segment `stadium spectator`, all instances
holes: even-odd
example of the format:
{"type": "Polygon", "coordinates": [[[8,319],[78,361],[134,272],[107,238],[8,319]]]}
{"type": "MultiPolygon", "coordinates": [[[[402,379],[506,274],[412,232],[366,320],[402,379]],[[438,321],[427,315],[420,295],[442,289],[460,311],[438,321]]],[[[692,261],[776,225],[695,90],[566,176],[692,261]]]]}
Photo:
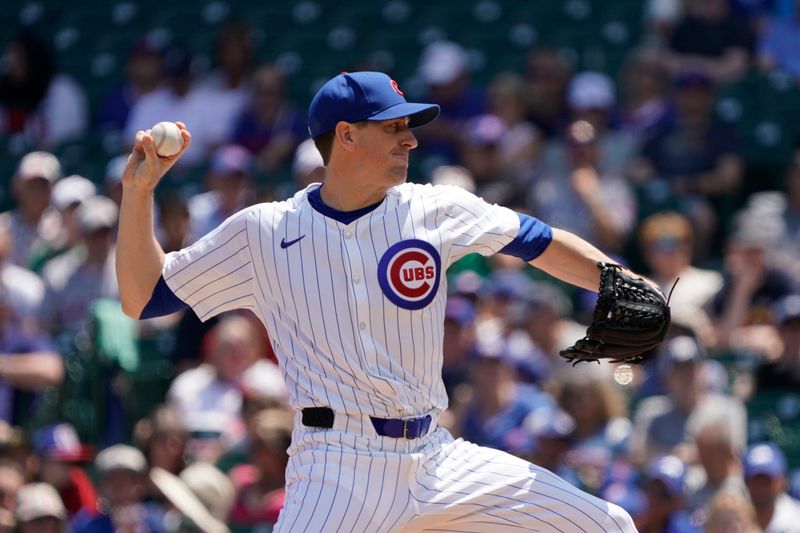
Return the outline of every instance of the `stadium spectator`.
{"type": "Polygon", "coordinates": [[[775,220],[762,216],[750,209],[744,209],[734,217],[733,232],[727,240],[724,261],[724,279],[723,286],[713,299],[711,308],[717,331],[718,347],[766,354],[776,356],[776,337],[772,323],[771,310],[778,299],[794,292],[797,282],[773,262],[772,253],[780,236],[780,230],[775,224],[775,220]]]}
{"type": "Polygon", "coordinates": [[[12,425],[30,424],[39,406],[42,392],[47,388],[58,386],[62,381],[64,374],[63,360],[50,339],[41,333],[29,334],[15,328],[8,320],[10,309],[7,294],[0,289],[0,419],[12,425]]]}
{"type": "Polygon", "coordinates": [[[745,479],[752,503],[755,508],[758,525],[767,533],[778,533],[796,530],[800,521],[800,502],[792,498],[786,493],[787,475],[787,468],[786,459],[783,453],[774,443],[754,443],[748,449],[743,459],[745,479]]]}
{"type": "Polygon", "coordinates": [[[468,380],[469,354],[473,344],[475,335],[474,326],[476,313],[474,304],[467,299],[459,296],[450,296],[447,301],[445,311],[443,341],[443,366],[442,371],[444,384],[449,397],[452,398],[456,388],[468,380]]]}
{"type": "Polygon", "coordinates": [[[572,69],[568,60],[557,49],[545,47],[535,47],[527,57],[525,68],[525,77],[528,87],[528,108],[527,115],[529,119],[539,130],[545,138],[550,139],[561,133],[568,121],[569,115],[566,102],[567,87],[572,75],[572,69]]]}
{"type": "Polygon", "coordinates": [[[478,328],[486,323],[502,321],[507,317],[510,305],[523,299],[534,290],[535,285],[532,279],[523,271],[518,268],[510,267],[492,269],[487,278],[481,283],[479,298],[477,304],[478,320],[478,328]]]}
{"type": "Polygon", "coordinates": [[[112,158],[106,165],[103,178],[103,193],[117,204],[120,207],[122,196],[122,183],[121,185],[122,175],[128,158],[128,154],[121,154],[112,158]]]}
{"type": "Polygon", "coordinates": [[[216,462],[216,467],[228,474],[235,467],[242,464],[249,464],[249,452],[256,430],[256,423],[259,413],[266,409],[285,406],[285,403],[271,397],[256,389],[246,387],[242,392],[241,417],[247,432],[239,441],[232,444],[216,462]]]}
{"type": "Polygon", "coordinates": [[[26,432],[19,426],[12,426],[4,421],[0,421],[0,462],[8,462],[13,464],[20,468],[24,472],[26,479],[31,479],[30,448],[26,432]]]}
{"type": "Polygon", "coordinates": [[[325,170],[322,158],[312,139],[307,139],[299,144],[295,152],[292,167],[293,186],[294,190],[300,190],[313,183],[317,182],[321,183],[325,176],[325,170]]]}
{"type": "Polygon", "coordinates": [[[519,455],[535,464],[552,472],[576,486],[580,486],[580,480],[576,471],[566,464],[566,455],[570,447],[575,429],[574,420],[564,411],[557,407],[547,409],[538,409],[529,414],[522,425],[531,436],[535,445],[532,453],[525,454],[521,452],[519,455]]]}
{"type": "Polygon", "coordinates": [[[9,315],[8,319],[10,327],[31,335],[39,330],[39,320],[44,293],[44,285],[40,277],[28,269],[12,263],[9,259],[11,248],[11,236],[7,224],[0,223],[0,283],[8,298],[9,315]]]}
{"type": "Polygon", "coordinates": [[[514,361],[510,358],[508,342],[500,328],[483,327],[479,330],[470,357],[469,380],[471,387],[471,399],[463,410],[460,425],[462,437],[471,442],[518,454],[531,453],[535,446],[530,433],[522,425],[529,414],[539,409],[553,408],[553,400],[533,385],[517,382],[514,361]]]}
{"type": "Polygon", "coordinates": [[[92,303],[99,298],[119,298],[114,266],[113,230],[116,226],[118,213],[117,205],[110,199],[100,196],[95,196],[84,201],[76,213],[78,228],[81,235],[81,245],[49,262],[44,268],[43,275],[46,290],[42,314],[42,325],[44,329],[54,335],[67,331],[78,332],[90,317],[90,308],[92,303]]]}
{"type": "Polygon", "coordinates": [[[234,122],[241,109],[235,99],[221,98],[218,92],[205,88],[196,86],[191,54],[187,49],[179,45],[174,45],[165,52],[164,60],[167,83],[160,88],[140,98],[131,109],[124,131],[125,142],[132,143],[138,130],[149,130],[157,123],[164,120],[183,121],[194,133],[192,137],[192,148],[180,160],[179,167],[183,169],[196,167],[204,163],[213,151],[227,141],[230,137],[234,122]]]}
{"type": "Polygon", "coordinates": [[[561,147],[551,146],[553,154],[558,152],[566,165],[558,164],[546,166],[531,187],[528,201],[530,209],[536,216],[558,227],[572,232],[611,251],[620,251],[635,221],[637,209],[635,197],[625,178],[603,162],[605,141],[596,127],[586,120],[578,120],[569,124],[564,137],[564,152],[561,147]]]}
{"type": "Polygon", "coordinates": [[[95,487],[83,467],[85,463],[91,460],[91,453],[89,448],[81,443],[73,426],[67,423],[59,423],[41,428],[32,434],[32,450],[36,458],[35,467],[35,478],[50,485],[56,489],[69,517],[75,516],[79,511],[93,512],[97,505],[97,495],[95,487]]]}
{"type": "Polygon", "coordinates": [[[788,17],[772,16],[767,19],[765,26],[760,33],[757,45],[757,59],[758,65],[763,72],[768,73],[776,71],[786,73],[793,77],[796,82],[800,81],[800,60],[795,52],[800,45],[800,21],[796,12],[794,16],[788,17]]]}
{"type": "Polygon", "coordinates": [[[58,494],[53,487],[45,483],[33,483],[21,487],[17,496],[16,516],[17,528],[18,533],[67,533],[67,514],[63,504],[58,494]]]}
{"type": "Polygon", "coordinates": [[[256,157],[260,170],[268,174],[274,173],[290,160],[293,153],[300,143],[308,137],[305,119],[298,110],[286,100],[285,76],[277,66],[268,64],[259,67],[253,78],[252,88],[242,111],[235,124],[230,138],[231,142],[243,146],[256,157]]]}
{"type": "Polygon", "coordinates": [[[196,458],[210,462],[216,461],[225,450],[244,436],[245,432],[244,422],[241,417],[242,392],[243,388],[262,391],[262,395],[281,401],[285,399],[287,393],[283,380],[276,366],[263,358],[257,331],[249,319],[239,315],[230,315],[221,320],[214,329],[210,342],[205,363],[178,376],[173,382],[168,393],[168,403],[177,409],[185,426],[191,435],[188,453],[196,458]]]}
{"type": "Polygon", "coordinates": [[[733,397],[706,390],[703,378],[704,351],[694,338],[687,336],[677,336],[666,342],[660,349],[658,356],[666,384],[667,394],[645,398],[639,405],[635,414],[630,450],[634,462],[645,463],[662,454],[674,454],[687,463],[697,462],[696,438],[701,427],[714,422],[727,425],[734,447],[743,448],[746,442],[746,413],[741,401],[733,397]]]}
{"type": "Polygon", "coordinates": [[[31,247],[29,264],[32,270],[40,272],[46,262],[79,244],[80,236],[76,218],[76,211],[83,201],[96,195],[96,186],[84,176],[72,175],[59,180],[53,185],[50,202],[60,215],[60,229],[56,238],[52,243],[37,242],[31,247]]]}
{"type": "Polygon", "coordinates": [[[246,22],[233,20],[229,20],[220,26],[215,36],[214,49],[215,68],[198,81],[198,87],[212,93],[217,106],[231,109],[234,118],[245,105],[252,81],[253,71],[253,59],[254,55],[252,29],[246,22]]]}
{"type": "Polygon", "coordinates": [[[609,484],[603,488],[600,497],[606,501],[618,505],[627,511],[633,519],[637,529],[641,529],[647,518],[647,503],[644,491],[636,485],[630,482],[623,482],[617,481],[609,484]]]}
{"type": "Polygon", "coordinates": [[[750,65],[754,37],[748,21],[730,8],[730,0],[688,0],[686,4],[686,14],[678,23],[669,40],[668,66],[673,73],[690,70],[701,73],[718,83],[725,84],[737,81],[745,74],[750,65]]]}
{"type": "Polygon", "coordinates": [[[556,372],[568,363],[558,355],[560,350],[570,345],[573,339],[582,336],[586,328],[570,319],[572,307],[568,298],[559,288],[546,282],[535,281],[527,292],[520,299],[509,306],[505,318],[510,330],[510,342],[522,342],[526,340],[532,344],[525,358],[516,362],[519,378],[536,383],[544,383],[556,372]],[[525,340],[517,340],[521,334],[525,340]]]}
{"type": "Polygon", "coordinates": [[[543,140],[538,128],[529,121],[526,116],[528,99],[527,88],[524,78],[516,73],[507,72],[496,75],[492,80],[488,88],[489,106],[491,113],[501,119],[505,126],[505,134],[501,137],[499,146],[501,159],[505,172],[517,184],[523,184],[529,182],[541,151],[543,140]]]}
{"type": "Polygon", "coordinates": [[[784,222],[784,232],[778,244],[778,249],[781,255],[778,259],[784,264],[787,271],[791,272],[795,279],[800,280],[800,151],[796,151],[784,174],[784,192],[777,195],[768,193],[759,195],[758,193],[751,195],[749,202],[757,204],[761,197],[766,197],[766,210],[776,209],[784,222]]]}
{"type": "Polygon", "coordinates": [[[255,429],[250,449],[250,458],[252,465],[243,465],[233,469],[230,474],[236,487],[235,502],[229,516],[229,521],[234,527],[245,526],[260,528],[273,526],[277,521],[279,512],[283,508],[284,500],[285,479],[284,472],[289,459],[287,451],[291,442],[291,436],[294,415],[291,410],[284,408],[269,408],[259,413],[255,420],[255,429]]]}
{"type": "Polygon", "coordinates": [[[762,529],[757,525],[755,510],[748,497],[731,492],[718,494],[708,503],[708,515],[704,525],[706,533],[762,533],[762,529]]]}
{"type": "Polygon", "coordinates": [[[11,238],[11,249],[9,258],[12,263],[27,268],[29,267],[31,250],[38,242],[51,243],[57,238],[60,227],[60,222],[57,211],[50,207],[52,186],[61,176],[61,166],[57,158],[49,152],[38,151],[29,153],[20,160],[11,183],[12,193],[17,204],[16,208],[0,216],[0,222],[6,226],[11,238]]]}
{"type": "Polygon", "coordinates": [[[644,24],[647,34],[644,38],[644,42],[649,45],[659,48],[665,48],[676,26],[681,19],[684,13],[684,0],[647,0],[644,7],[644,24]]]}
{"type": "Polygon", "coordinates": [[[69,76],[57,71],[53,55],[44,40],[31,29],[23,29],[7,44],[3,55],[5,67],[0,78],[0,136],[18,135],[25,139],[26,144],[41,149],[53,149],[65,142],[81,135],[87,126],[88,112],[86,97],[81,87],[69,76]]]}
{"type": "Polygon", "coordinates": [[[436,121],[415,133],[420,141],[420,150],[427,155],[435,157],[439,164],[454,164],[459,162],[458,151],[466,122],[470,119],[485,113],[487,105],[485,92],[471,83],[466,51],[461,45],[450,41],[438,41],[427,45],[420,58],[418,72],[428,91],[423,100],[441,105],[441,111],[436,121]]]}
{"type": "Polygon", "coordinates": [[[672,292],[670,300],[672,316],[693,324],[694,329],[705,344],[711,344],[713,340],[712,324],[706,308],[722,286],[722,276],[716,271],[697,268],[691,265],[694,247],[694,232],[688,219],[679,213],[671,211],[665,211],[651,215],[643,220],[639,228],[638,242],[652,280],[656,282],[665,294],[672,292]]]}
{"type": "Polygon", "coordinates": [[[147,463],[141,452],[135,448],[120,444],[105,449],[96,456],[94,464],[99,480],[102,500],[95,510],[82,510],[71,520],[71,529],[73,533],[114,533],[118,531],[133,531],[147,533],[162,531],[163,514],[152,504],[145,504],[147,463]]]}
{"type": "Polygon", "coordinates": [[[645,471],[644,490],[647,504],[642,523],[638,524],[640,533],[700,533],[701,529],[692,524],[689,514],[685,508],[684,488],[686,473],[686,466],[679,458],[671,455],[665,455],[650,462],[645,471]]]}
{"type": "Polygon", "coordinates": [[[555,406],[553,400],[534,386],[516,381],[514,362],[509,355],[508,346],[499,322],[481,324],[477,330],[474,345],[469,355],[471,359],[469,369],[470,397],[460,414],[460,419],[456,424],[457,432],[466,440],[517,454],[531,453],[535,445],[529,432],[522,426],[529,414],[539,409],[551,409],[555,406]]]}
{"type": "Polygon", "coordinates": [[[181,472],[180,478],[192,492],[209,511],[212,516],[220,521],[225,521],[229,516],[235,500],[235,488],[231,480],[217,468],[207,463],[198,462],[189,466],[181,472]]]}
{"type": "MultiPolygon", "coordinates": [[[[463,166],[447,165],[443,165],[436,167],[431,173],[429,182],[433,185],[447,185],[460,187],[473,193],[477,188],[474,177],[470,171],[463,166]]],[[[468,268],[464,269],[477,275],[477,273],[468,268]]]]}
{"type": "Polygon", "coordinates": [[[555,376],[553,384],[554,396],[559,406],[573,419],[575,426],[571,436],[571,445],[565,457],[565,465],[575,472],[582,488],[596,494],[604,484],[614,463],[619,460],[626,460],[629,439],[631,434],[631,424],[627,416],[627,407],[621,393],[605,373],[590,369],[579,369],[565,367],[555,376]]]}
{"type": "MultiPolygon", "coordinates": [[[[623,176],[638,152],[641,139],[632,133],[618,128],[618,104],[615,85],[612,79],[606,74],[595,71],[584,71],[578,73],[571,79],[567,88],[567,104],[571,120],[566,124],[567,128],[575,121],[586,121],[594,128],[599,148],[599,156],[598,163],[603,171],[617,175],[623,176]]],[[[570,166],[569,157],[569,140],[564,138],[570,131],[566,129],[561,131],[561,138],[554,142],[549,143],[543,156],[542,164],[545,170],[561,170],[570,166]]]]}
{"type": "Polygon", "coordinates": [[[706,259],[714,250],[710,246],[719,227],[718,218],[728,210],[734,194],[739,190],[743,178],[744,162],[738,136],[733,129],[716,119],[714,113],[716,95],[714,82],[705,74],[687,71],[679,74],[675,80],[676,117],[668,125],[644,144],[639,157],[630,170],[631,179],[643,186],[645,199],[649,205],[657,207],[671,204],[690,219],[695,229],[695,241],[696,257],[706,259]]]}
{"type": "Polygon", "coordinates": [[[522,183],[509,173],[510,171],[503,154],[503,146],[504,140],[508,134],[508,129],[504,121],[496,115],[490,114],[484,114],[471,119],[466,123],[462,142],[459,146],[459,159],[472,176],[476,186],[475,193],[489,202],[506,205],[520,198],[520,194],[523,190],[522,183]]]}
{"type": "Polygon", "coordinates": [[[645,140],[661,130],[675,113],[668,96],[668,75],[661,52],[653,48],[639,48],[631,51],[628,55],[621,71],[622,99],[620,106],[620,116],[622,128],[645,140]]]}
{"type": "Polygon", "coordinates": [[[773,307],[772,312],[780,339],[782,348],[778,357],[774,359],[763,359],[755,371],[755,394],[771,391],[795,391],[800,390],[800,295],[796,293],[780,298],[773,307]]]}
{"type": "Polygon", "coordinates": [[[178,531],[182,533],[230,533],[224,522],[233,500],[234,490],[230,480],[216,468],[206,463],[195,463],[178,476],[156,467],[151,470],[150,479],[173,507],[176,511],[168,510],[163,521],[167,531],[178,531]]]}
{"type": "Polygon", "coordinates": [[[19,464],[6,460],[0,461],[0,532],[7,533],[13,532],[16,521],[15,518],[15,513],[17,505],[17,498],[20,490],[26,482],[23,470],[19,464]]]}
{"type": "Polygon", "coordinates": [[[163,80],[164,68],[163,54],[164,50],[150,37],[145,36],[138,39],[128,48],[124,72],[126,76],[120,83],[110,89],[103,97],[97,113],[97,124],[102,130],[115,131],[119,132],[123,130],[127,122],[131,109],[141,97],[156,90],[163,80]]]}
{"type": "Polygon", "coordinates": [[[177,476],[187,465],[186,447],[189,436],[178,411],[173,407],[163,404],[159,404],[153,409],[148,417],[138,421],[134,427],[133,438],[138,448],[143,451],[148,463],[151,468],[159,467],[177,476]]]}
{"type": "Polygon", "coordinates": [[[689,510],[699,510],[703,516],[710,514],[709,503],[717,496],[723,494],[731,494],[747,500],[748,495],[742,472],[742,467],[740,458],[743,451],[739,444],[735,443],[729,425],[712,422],[704,426],[699,430],[696,442],[698,459],[704,474],[704,484],[689,494],[688,504],[689,510]]]}
{"type": "Polygon", "coordinates": [[[253,190],[250,176],[253,170],[252,165],[252,157],[245,148],[237,145],[227,145],[217,149],[213,155],[206,182],[208,191],[192,197],[188,205],[191,221],[192,236],[196,239],[201,237],[216,227],[223,221],[249,204],[252,200],[253,190]]]}
{"type": "Polygon", "coordinates": [[[179,250],[189,245],[192,237],[191,226],[191,215],[187,202],[177,192],[169,192],[162,195],[156,200],[157,208],[157,237],[160,244],[165,253],[179,250]]]}

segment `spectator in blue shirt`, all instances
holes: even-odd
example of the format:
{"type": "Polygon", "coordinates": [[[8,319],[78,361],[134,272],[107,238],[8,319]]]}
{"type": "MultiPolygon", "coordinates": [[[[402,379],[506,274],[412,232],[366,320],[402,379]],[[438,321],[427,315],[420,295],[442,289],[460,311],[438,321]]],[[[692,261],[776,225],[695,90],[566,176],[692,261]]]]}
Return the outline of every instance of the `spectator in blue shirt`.
{"type": "Polygon", "coordinates": [[[530,453],[534,448],[535,443],[532,435],[524,428],[524,422],[531,413],[539,409],[553,407],[552,399],[534,386],[517,382],[515,378],[514,362],[509,357],[507,340],[500,331],[489,331],[485,328],[479,333],[473,353],[473,363],[470,369],[470,382],[472,390],[472,397],[463,414],[463,437],[472,442],[517,454],[530,453]]]}
{"type": "Polygon", "coordinates": [[[702,530],[691,523],[689,513],[685,510],[684,491],[686,467],[680,459],[671,455],[666,455],[655,460],[646,468],[644,486],[644,490],[647,503],[647,511],[643,520],[639,527],[640,533],[698,533],[702,530]]]}
{"type": "Polygon", "coordinates": [[[144,503],[147,490],[146,477],[148,467],[145,457],[138,449],[125,445],[115,445],[100,452],[95,459],[95,467],[99,477],[102,497],[95,512],[83,510],[76,515],[71,524],[73,533],[114,533],[118,531],[135,531],[139,533],[155,533],[163,531],[163,512],[154,505],[144,503]]]}
{"type": "Polygon", "coordinates": [[[122,131],[126,123],[131,109],[141,96],[149,93],[156,89],[163,80],[163,50],[152,40],[142,36],[130,47],[125,68],[125,79],[107,93],[103,98],[97,116],[98,125],[104,130],[117,131],[122,131]]]}
{"type": "Polygon", "coordinates": [[[14,425],[21,425],[29,422],[37,406],[38,394],[46,388],[59,385],[63,379],[64,369],[62,358],[49,338],[41,334],[33,335],[24,333],[8,322],[10,311],[5,290],[0,288],[0,419],[14,425]]]}

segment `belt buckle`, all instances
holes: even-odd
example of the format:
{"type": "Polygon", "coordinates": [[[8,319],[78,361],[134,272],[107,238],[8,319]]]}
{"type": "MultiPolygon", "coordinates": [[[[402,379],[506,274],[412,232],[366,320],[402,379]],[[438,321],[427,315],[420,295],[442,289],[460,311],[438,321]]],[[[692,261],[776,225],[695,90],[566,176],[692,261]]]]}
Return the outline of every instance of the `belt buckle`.
{"type": "Polygon", "coordinates": [[[408,429],[410,420],[404,420],[403,423],[403,438],[407,440],[410,440],[408,436],[408,429]]]}

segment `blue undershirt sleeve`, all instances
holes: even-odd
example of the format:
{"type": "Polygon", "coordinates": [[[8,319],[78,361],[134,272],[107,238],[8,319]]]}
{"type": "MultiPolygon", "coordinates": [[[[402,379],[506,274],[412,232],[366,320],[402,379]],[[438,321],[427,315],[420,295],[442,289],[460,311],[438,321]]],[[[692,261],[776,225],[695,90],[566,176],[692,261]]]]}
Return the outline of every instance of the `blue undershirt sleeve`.
{"type": "Polygon", "coordinates": [[[553,234],[551,226],[535,218],[525,214],[517,213],[520,220],[520,228],[516,237],[498,252],[501,253],[518,257],[527,262],[532,260],[539,256],[548,246],[552,240],[553,234]]]}
{"type": "Polygon", "coordinates": [[[145,319],[168,315],[184,309],[188,308],[188,305],[178,298],[168,286],[161,275],[156,285],[149,301],[143,310],[139,318],[145,319]]]}

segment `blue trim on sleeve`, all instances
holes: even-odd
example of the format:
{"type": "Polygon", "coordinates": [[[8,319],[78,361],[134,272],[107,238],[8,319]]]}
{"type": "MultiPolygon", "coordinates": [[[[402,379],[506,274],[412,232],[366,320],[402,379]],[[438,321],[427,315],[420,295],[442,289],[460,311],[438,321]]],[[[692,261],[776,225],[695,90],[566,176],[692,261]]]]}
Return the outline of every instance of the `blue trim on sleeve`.
{"type": "Polygon", "coordinates": [[[162,275],[154,288],[151,298],[141,313],[139,319],[145,319],[168,315],[184,309],[188,308],[188,305],[178,298],[168,286],[162,275]]]}
{"type": "Polygon", "coordinates": [[[548,246],[552,240],[553,234],[551,226],[535,218],[525,214],[517,213],[520,220],[520,228],[516,237],[498,252],[501,253],[518,257],[527,262],[532,260],[539,256],[548,246]]]}

